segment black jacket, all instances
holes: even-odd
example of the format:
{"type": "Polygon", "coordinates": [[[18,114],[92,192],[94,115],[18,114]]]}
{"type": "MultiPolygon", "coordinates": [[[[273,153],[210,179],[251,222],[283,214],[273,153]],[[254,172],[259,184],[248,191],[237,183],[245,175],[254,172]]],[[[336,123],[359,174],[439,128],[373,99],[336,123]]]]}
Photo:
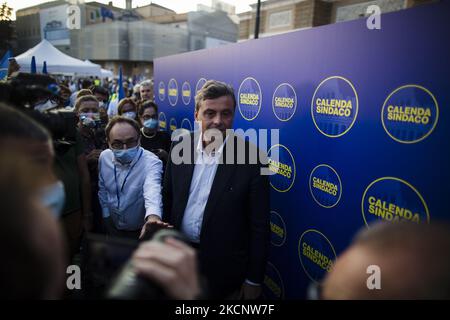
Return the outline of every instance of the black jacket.
{"type": "MultiPolygon", "coordinates": [[[[204,213],[200,237],[199,258],[201,272],[208,280],[210,297],[215,298],[223,298],[240,288],[245,279],[262,284],[264,277],[270,238],[269,216],[270,212],[269,187],[268,177],[261,174],[260,170],[266,162],[265,156],[259,156],[255,164],[249,163],[249,151],[257,151],[255,146],[233,135],[229,137],[222,154],[222,159],[226,159],[232,149],[226,147],[233,138],[235,147],[240,141],[245,146],[246,154],[244,164],[237,164],[236,152],[234,152],[234,164],[219,164],[213,182],[204,213]]],[[[191,163],[174,164],[170,155],[164,177],[163,192],[164,214],[163,220],[172,224],[180,230],[189,195],[190,186],[193,174],[196,142],[191,134],[183,137],[191,137],[191,163]]],[[[174,142],[171,149],[171,153],[175,151],[174,147],[183,139],[178,142],[174,142]]]]}

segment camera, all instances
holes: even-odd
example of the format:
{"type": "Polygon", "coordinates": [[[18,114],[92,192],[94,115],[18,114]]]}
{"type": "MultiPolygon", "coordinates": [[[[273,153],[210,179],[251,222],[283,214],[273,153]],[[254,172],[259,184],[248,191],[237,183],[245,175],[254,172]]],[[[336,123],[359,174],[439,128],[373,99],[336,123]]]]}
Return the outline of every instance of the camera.
{"type": "MultiPolygon", "coordinates": [[[[132,262],[128,261],[126,265],[122,269],[118,275],[113,281],[109,289],[108,289],[106,297],[110,299],[128,300],[141,299],[158,300],[167,299],[162,289],[157,285],[153,283],[148,279],[140,276],[135,272],[132,262]]],[[[168,236],[184,242],[187,243],[186,238],[180,233],[172,229],[161,229],[155,233],[151,241],[163,242],[168,236]]]]}
{"type": "Polygon", "coordinates": [[[59,88],[54,79],[48,75],[40,74],[14,73],[7,82],[0,85],[1,99],[8,104],[21,110],[29,116],[43,125],[50,131],[55,142],[55,148],[62,147],[73,144],[76,139],[76,125],[79,119],[74,112],[55,108],[61,104],[61,98],[59,95],[59,88]]]}
{"type": "MultiPolygon", "coordinates": [[[[121,238],[110,238],[105,236],[95,235],[88,235],[86,249],[83,260],[83,268],[87,275],[85,282],[87,289],[87,298],[97,298],[113,300],[133,300],[137,299],[158,300],[168,299],[161,288],[150,280],[139,275],[135,271],[131,259],[133,253],[137,248],[139,244],[138,240],[133,240],[121,238]]],[[[144,240],[163,242],[168,236],[187,243],[187,239],[180,233],[173,229],[161,229],[150,231],[144,240]]]]}

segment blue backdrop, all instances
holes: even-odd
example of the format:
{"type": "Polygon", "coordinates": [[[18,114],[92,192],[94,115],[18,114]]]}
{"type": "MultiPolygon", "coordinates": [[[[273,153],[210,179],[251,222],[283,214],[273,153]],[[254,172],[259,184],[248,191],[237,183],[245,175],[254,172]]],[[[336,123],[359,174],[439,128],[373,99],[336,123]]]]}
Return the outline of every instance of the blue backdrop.
{"type": "Polygon", "coordinates": [[[165,131],[179,127],[193,129],[194,93],[208,79],[217,79],[231,84],[235,89],[238,102],[234,128],[257,128],[280,129],[279,144],[268,150],[270,155],[276,148],[279,152],[279,162],[271,162],[271,168],[279,172],[271,177],[271,213],[272,247],[265,280],[265,294],[272,298],[303,298],[310,281],[320,281],[336,257],[346,248],[357,231],[376,220],[396,221],[405,219],[415,223],[426,223],[450,217],[447,207],[450,191],[447,184],[450,180],[449,123],[450,81],[450,47],[448,39],[450,28],[450,5],[446,2],[381,15],[381,30],[368,30],[365,19],[341,23],[205,50],[155,59],[155,99],[160,108],[160,127],[165,131]]]}

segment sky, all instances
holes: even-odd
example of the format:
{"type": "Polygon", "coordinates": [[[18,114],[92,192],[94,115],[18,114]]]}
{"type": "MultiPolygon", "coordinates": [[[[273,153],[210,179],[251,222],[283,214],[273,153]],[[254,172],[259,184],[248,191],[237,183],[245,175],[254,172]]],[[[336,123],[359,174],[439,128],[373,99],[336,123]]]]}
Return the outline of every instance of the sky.
{"type": "MultiPolygon", "coordinates": [[[[211,0],[156,0],[152,1],[148,0],[133,0],[132,2],[133,8],[137,6],[142,6],[147,5],[151,2],[158,4],[173,10],[180,13],[191,11],[195,11],[197,8],[197,4],[211,5],[211,0]]],[[[36,5],[40,3],[50,2],[50,0],[6,0],[9,6],[14,9],[13,18],[15,21],[15,12],[16,10],[36,5]]],[[[236,6],[236,13],[240,13],[243,12],[248,11],[252,8],[249,5],[258,1],[256,0],[223,0],[223,1],[232,5],[236,6]]],[[[125,0],[112,0],[114,6],[119,7],[125,7],[125,0]]],[[[107,4],[110,0],[95,0],[98,2],[107,4]]],[[[86,0],[85,2],[91,2],[90,0],[86,0]]],[[[0,1],[3,3],[5,0],[0,1]]]]}

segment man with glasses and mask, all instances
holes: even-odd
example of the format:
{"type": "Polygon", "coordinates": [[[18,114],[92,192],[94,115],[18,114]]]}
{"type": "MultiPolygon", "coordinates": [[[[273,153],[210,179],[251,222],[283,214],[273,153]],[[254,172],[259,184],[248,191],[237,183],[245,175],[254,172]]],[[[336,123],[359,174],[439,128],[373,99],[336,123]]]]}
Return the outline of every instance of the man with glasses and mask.
{"type": "Polygon", "coordinates": [[[99,198],[102,209],[105,226],[109,235],[138,239],[142,228],[145,222],[165,227],[169,225],[161,221],[162,211],[161,183],[162,163],[154,154],[140,147],[140,133],[138,123],[134,120],[119,116],[113,118],[105,129],[109,148],[101,153],[99,160],[99,198]]]}

